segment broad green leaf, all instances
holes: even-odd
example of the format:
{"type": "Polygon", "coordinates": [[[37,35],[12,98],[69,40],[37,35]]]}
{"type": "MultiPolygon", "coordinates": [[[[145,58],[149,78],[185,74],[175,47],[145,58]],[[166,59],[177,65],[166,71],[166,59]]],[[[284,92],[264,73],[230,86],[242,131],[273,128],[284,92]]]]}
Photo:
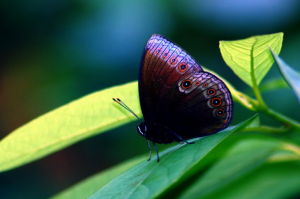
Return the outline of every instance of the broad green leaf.
{"type": "Polygon", "coordinates": [[[219,190],[219,191],[202,198],[208,199],[212,198],[225,199],[241,199],[239,198],[248,199],[253,199],[257,198],[262,199],[271,199],[294,198],[299,198],[300,190],[299,191],[300,183],[300,170],[299,161],[289,161],[291,162],[275,163],[269,163],[249,173],[245,176],[223,188],[219,190]]]}
{"type": "Polygon", "coordinates": [[[250,37],[245,39],[233,41],[220,41],[219,45],[221,52],[223,58],[228,66],[233,70],[235,74],[251,87],[253,87],[254,83],[259,84],[267,73],[271,67],[274,61],[269,51],[269,48],[272,48],[278,55],[281,49],[283,38],[283,33],[274,33],[276,34],[263,35],[250,37]]]}
{"type": "Polygon", "coordinates": [[[240,142],[230,150],[228,154],[222,159],[211,167],[206,173],[180,196],[180,198],[187,198],[191,199],[196,198],[202,198],[208,194],[212,193],[216,191],[237,179],[252,171],[265,163],[275,150],[280,148],[280,142],[272,140],[262,140],[248,139],[240,142]]]}
{"type": "Polygon", "coordinates": [[[146,160],[146,157],[142,156],[125,162],[104,171],[100,172],[100,173],[88,178],[85,180],[81,182],[54,196],[53,199],[79,199],[86,198],[91,195],[95,192],[114,178],[132,167],[138,163],[146,160]]]}
{"type": "Polygon", "coordinates": [[[300,76],[299,72],[298,72],[293,69],[288,65],[276,54],[272,51],[271,51],[275,60],[276,60],[277,65],[282,75],[286,81],[294,91],[297,97],[299,102],[300,102],[300,76]]]}
{"type": "Polygon", "coordinates": [[[69,103],[37,118],[17,129],[0,141],[0,171],[4,171],[10,169],[20,166],[54,152],[66,147],[74,143],[126,123],[135,119],[131,114],[122,109],[112,101],[112,97],[119,97],[125,101],[130,107],[140,115],[141,112],[139,106],[138,101],[137,83],[134,82],[119,86],[114,87],[97,92],[91,94],[69,103]]]}
{"type": "Polygon", "coordinates": [[[281,78],[276,78],[278,79],[271,79],[262,83],[259,88],[260,88],[260,91],[263,92],[279,89],[286,88],[288,88],[288,85],[285,80],[281,78]]]}
{"type": "Polygon", "coordinates": [[[98,198],[104,199],[107,198],[153,198],[159,195],[173,184],[179,181],[181,177],[183,177],[186,172],[194,167],[212,150],[227,137],[236,132],[246,127],[255,118],[252,118],[234,127],[229,128],[219,133],[199,139],[195,144],[184,145],[181,147],[178,145],[162,153],[160,162],[158,164],[155,159],[150,162],[143,162],[125,172],[111,181],[90,197],[91,199],[98,198]]]}

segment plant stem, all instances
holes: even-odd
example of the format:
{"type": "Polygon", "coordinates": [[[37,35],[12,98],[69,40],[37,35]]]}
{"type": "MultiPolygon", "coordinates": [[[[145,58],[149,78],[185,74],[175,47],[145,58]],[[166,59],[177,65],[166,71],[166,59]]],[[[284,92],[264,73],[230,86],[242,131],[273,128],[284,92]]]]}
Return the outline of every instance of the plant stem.
{"type": "Polygon", "coordinates": [[[251,132],[255,131],[269,133],[283,133],[288,131],[290,129],[285,127],[280,127],[278,128],[269,126],[265,126],[261,125],[263,126],[252,127],[246,128],[241,131],[246,132],[251,132]]]}
{"type": "Polygon", "coordinates": [[[299,156],[300,156],[300,148],[297,146],[289,143],[285,143],[282,148],[286,150],[288,150],[293,152],[299,156]]]}
{"type": "Polygon", "coordinates": [[[263,112],[272,117],[276,119],[289,126],[294,127],[300,130],[300,124],[299,122],[292,119],[273,110],[269,108],[267,108],[267,109],[263,111],[263,112]]]}
{"type": "Polygon", "coordinates": [[[245,94],[240,92],[236,90],[234,91],[235,93],[234,97],[236,101],[237,101],[242,105],[253,111],[256,111],[257,104],[258,104],[257,100],[253,99],[245,94]],[[236,94],[237,97],[235,97],[236,94]]]}
{"type": "Polygon", "coordinates": [[[289,161],[300,160],[300,148],[296,145],[289,143],[284,143],[280,148],[287,151],[292,152],[292,154],[280,154],[276,153],[271,156],[268,161],[272,162],[276,162],[289,161]]]}

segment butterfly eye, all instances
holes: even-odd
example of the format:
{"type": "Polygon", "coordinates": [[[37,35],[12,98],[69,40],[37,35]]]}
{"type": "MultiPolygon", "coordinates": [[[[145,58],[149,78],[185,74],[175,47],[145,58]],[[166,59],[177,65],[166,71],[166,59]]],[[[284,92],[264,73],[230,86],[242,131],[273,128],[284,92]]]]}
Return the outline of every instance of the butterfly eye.
{"type": "Polygon", "coordinates": [[[217,107],[221,105],[222,103],[222,99],[218,97],[214,97],[216,98],[212,98],[210,102],[212,106],[217,107]]]}
{"type": "Polygon", "coordinates": [[[178,63],[178,59],[175,57],[173,57],[169,59],[169,64],[172,65],[176,65],[178,63]]]}
{"type": "Polygon", "coordinates": [[[187,89],[191,87],[192,85],[192,84],[191,80],[184,80],[181,85],[181,86],[183,89],[187,89]]]}
{"type": "Polygon", "coordinates": [[[178,66],[178,68],[179,72],[183,73],[183,72],[187,71],[188,67],[186,63],[182,62],[184,63],[180,63],[178,66]]]}
{"type": "Polygon", "coordinates": [[[208,89],[207,92],[208,95],[215,95],[216,94],[216,90],[214,89],[208,89]]]}
{"type": "Polygon", "coordinates": [[[224,116],[225,114],[225,113],[224,109],[220,108],[222,109],[218,109],[216,112],[216,115],[220,117],[224,116]]]}

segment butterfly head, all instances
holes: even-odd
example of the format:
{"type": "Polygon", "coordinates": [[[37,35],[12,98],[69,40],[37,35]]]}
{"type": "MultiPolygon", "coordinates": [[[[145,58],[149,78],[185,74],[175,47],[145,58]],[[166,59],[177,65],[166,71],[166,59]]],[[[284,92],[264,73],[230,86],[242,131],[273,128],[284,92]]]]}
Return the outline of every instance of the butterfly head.
{"type": "Polygon", "coordinates": [[[137,132],[141,135],[145,137],[146,137],[147,132],[147,128],[145,123],[143,122],[137,126],[137,132]]]}

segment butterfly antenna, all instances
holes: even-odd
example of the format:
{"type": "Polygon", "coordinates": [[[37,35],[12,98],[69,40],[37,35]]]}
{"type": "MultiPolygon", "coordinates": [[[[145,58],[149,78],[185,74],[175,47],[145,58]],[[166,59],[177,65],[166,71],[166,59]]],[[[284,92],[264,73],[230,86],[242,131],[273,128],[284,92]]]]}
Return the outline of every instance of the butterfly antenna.
{"type": "Polygon", "coordinates": [[[129,108],[121,99],[117,98],[112,98],[114,102],[115,102],[120,105],[135,116],[137,119],[141,119],[132,111],[133,110],[129,108]]]}

